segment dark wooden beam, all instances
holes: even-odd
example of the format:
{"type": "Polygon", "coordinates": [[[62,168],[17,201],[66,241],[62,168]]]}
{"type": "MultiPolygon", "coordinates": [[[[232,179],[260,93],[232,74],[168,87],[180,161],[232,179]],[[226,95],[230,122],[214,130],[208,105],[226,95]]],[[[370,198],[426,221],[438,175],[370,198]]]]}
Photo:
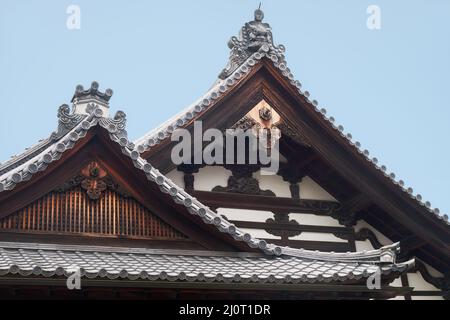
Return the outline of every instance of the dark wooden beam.
{"type": "Polygon", "coordinates": [[[98,235],[78,234],[67,234],[47,233],[36,231],[31,232],[27,231],[0,230],[0,241],[11,242],[43,243],[54,244],[54,243],[70,245],[93,245],[117,247],[150,248],[154,249],[158,248],[165,249],[203,250],[205,250],[205,247],[188,239],[184,240],[160,240],[144,239],[136,237],[110,236],[106,235],[96,236],[98,235]]]}
{"type": "Polygon", "coordinates": [[[332,216],[338,219],[340,223],[346,226],[354,226],[358,219],[358,215],[357,217],[358,212],[369,206],[371,202],[370,198],[363,194],[358,194],[346,202],[334,212],[333,211],[332,216]]]}
{"type": "MultiPolygon", "coordinates": [[[[366,285],[358,284],[344,283],[338,284],[334,283],[326,284],[310,284],[306,283],[292,284],[262,283],[223,283],[193,282],[185,281],[181,282],[159,281],[123,280],[112,280],[82,279],[82,285],[85,289],[92,288],[106,289],[111,288],[152,288],[163,289],[167,288],[178,289],[192,289],[196,288],[204,290],[224,290],[222,289],[247,291],[245,290],[259,291],[270,290],[268,291],[279,290],[293,292],[297,291],[302,292],[315,292],[364,293],[373,293],[375,296],[379,294],[388,294],[392,296],[403,295],[412,291],[411,287],[397,287],[383,286],[379,289],[370,290],[366,285]]],[[[0,285],[5,286],[17,285],[34,286],[44,286],[65,287],[66,283],[66,279],[45,278],[19,277],[12,277],[8,278],[0,278],[0,285]]]]}
{"type": "Polygon", "coordinates": [[[365,195],[363,194],[358,194],[351,199],[344,203],[339,210],[344,212],[353,213],[357,212],[364,209],[365,208],[371,204],[371,199],[365,195]]]}
{"type": "Polygon", "coordinates": [[[415,235],[411,235],[407,237],[406,237],[400,241],[401,255],[403,257],[409,256],[412,252],[426,245],[426,241],[420,238],[415,235]]]}
{"type": "Polygon", "coordinates": [[[309,250],[317,250],[327,252],[348,252],[352,250],[350,242],[341,242],[319,241],[297,240],[288,240],[288,241],[280,239],[263,239],[270,243],[283,246],[287,245],[294,248],[309,250]]]}
{"type": "Polygon", "coordinates": [[[325,233],[329,233],[331,234],[336,233],[340,233],[353,234],[353,228],[339,227],[320,226],[310,225],[296,225],[287,223],[283,223],[271,224],[263,222],[240,221],[234,220],[230,220],[230,222],[241,228],[254,229],[267,229],[280,230],[297,231],[304,232],[325,233]]]}
{"type": "Polygon", "coordinates": [[[54,162],[44,171],[38,173],[36,178],[19,184],[15,190],[0,193],[0,218],[11,214],[40,198],[74,176],[91,161],[95,160],[110,173],[111,177],[128,192],[130,196],[164,221],[187,236],[193,241],[206,248],[214,250],[233,251],[254,251],[243,242],[236,241],[229,235],[219,232],[215,226],[205,224],[200,218],[189,213],[184,206],[175,203],[169,195],[162,193],[156,184],[148,180],[143,171],[136,169],[130,158],[124,156],[118,144],[112,142],[106,130],[99,127],[90,130],[86,136],[76,144],[74,148],[64,153],[60,160],[54,162]]]}
{"type": "Polygon", "coordinates": [[[289,198],[254,195],[220,192],[198,191],[193,191],[192,195],[198,199],[203,203],[213,208],[231,208],[246,209],[266,211],[275,211],[289,213],[307,213],[319,215],[328,215],[340,205],[337,202],[316,200],[301,200],[289,198]]]}

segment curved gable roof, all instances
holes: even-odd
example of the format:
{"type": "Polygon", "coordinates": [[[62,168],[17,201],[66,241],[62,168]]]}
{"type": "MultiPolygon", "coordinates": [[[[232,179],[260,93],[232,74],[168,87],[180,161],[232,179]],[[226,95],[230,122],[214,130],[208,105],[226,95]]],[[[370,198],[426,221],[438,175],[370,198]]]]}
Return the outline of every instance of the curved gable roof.
{"type": "MultiPolygon", "coordinates": [[[[389,173],[386,166],[380,163],[377,157],[370,157],[370,152],[362,147],[360,141],[355,141],[352,134],[344,132],[344,126],[337,124],[334,117],[327,115],[326,109],[320,107],[318,101],[313,99],[308,91],[303,89],[301,83],[296,79],[287,65],[284,54],[284,46],[275,46],[271,36],[269,41],[265,43],[255,52],[243,55],[232,50],[228,65],[235,64],[232,69],[224,69],[215,84],[195,102],[156,128],[134,141],[139,152],[145,155],[150,154],[159,145],[170,140],[172,133],[178,128],[184,128],[196,120],[201,120],[203,115],[212,109],[219,101],[233,92],[239,84],[251,78],[255,70],[259,68],[261,64],[266,63],[274,67],[299,96],[306,102],[307,107],[317,113],[329,129],[331,129],[339,140],[358,153],[364,161],[386,178],[396,189],[400,191],[418,206],[424,214],[432,215],[446,226],[450,226],[448,215],[442,214],[438,208],[432,208],[431,202],[424,200],[420,194],[414,194],[413,188],[405,185],[404,181],[396,176],[393,172],[389,173]]],[[[238,40],[244,42],[241,30],[241,35],[238,40]]]]}
{"type": "MultiPolygon", "coordinates": [[[[78,119],[73,124],[73,128],[68,128],[56,139],[41,152],[35,154],[26,161],[6,172],[0,176],[0,192],[14,192],[14,188],[20,183],[30,180],[36,172],[44,171],[52,163],[58,161],[65,152],[75,146],[77,142],[83,139],[91,129],[98,126],[107,131],[112,142],[119,145],[123,154],[131,159],[137,170],[143,171],[150,182],[156,184],[162,192],[170,195],[173,201],[184,206],[190,214],[200,217],[204,223],[215,226],[218,231],[230,235],[237,241],[245,242],[250,248],[258,248],[267,255],[286,256],[322,261],[357,263],[362,262],[376,264],[392,265],[393,268],[397,268],[396,261],[396,254],[399,250],[399,243],[375,250],[364,252],[331,253],[291,248],[268,243],[264,240],[260,240],[241,230],[192,196],[160,172],[139,155],[134,143],[130,142],[127,138],[125,127],[126,118],[124,113],[119,111],[113,119],[104,117],[101,109],[92,103],[87,109],[88,114],[79,118],[77,114],[67,114],[73,119],[78,119]]],[[[412,266],[413,260],[406,264],[412,266]]]]}

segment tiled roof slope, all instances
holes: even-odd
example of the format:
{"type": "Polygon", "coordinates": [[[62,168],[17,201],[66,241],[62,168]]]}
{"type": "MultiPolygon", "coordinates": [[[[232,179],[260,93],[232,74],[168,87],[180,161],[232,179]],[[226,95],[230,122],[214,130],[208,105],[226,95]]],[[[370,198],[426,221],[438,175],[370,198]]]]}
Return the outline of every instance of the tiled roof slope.
{"type": "Polygon", "coordinates": [[[278,283],[282,284],[297,283],[315,283],[342,282],[350,279],[357,280],[366,278],[378,272],[385,275],[396,272],[400,273],[406,270],[411,266],[411,262],[392,265],[377,264],[369,261],[323,261],[311,259],[292,257],[271,257],[259,254],[243,253],[195,252],[188,253],[181,251],[98,247],[6,243],[2,242],[0,246],[0,275],[42,276],[46,277],[59,276],[68,276],[74,273],[74,268],[79,268],[82,276],[89,279],[98,278],[161,281],[217,282],[250,283],[278,283]]]}
{"type": "Polygon", "coordinates": [[[423,200],[421,194],[414,194],[413,188],[405,186],[405,182],[397,177],[393,172],[389,173],[386,166],[379,164],[379,160],[375,157],[370,157],[370,152],[362,147],[361,143],[354,140],[350,133],[345,133],[343,125],[336,124],[335,118],[327,115],[326,109],[320,107],[317,100],[312,100],[308,91],[302,89],[301,83],[296,79],[287,65],[284,54],[285,49],[283,45],[274,46],[271,33],[266,42],[261,44],[258,50],[254,51],[244,50],[249,44],[241,32],[239,39],[234,36],[230,42],[239,40],[241,48],[237,50],[232,49],[229,64],[234,65],[231,69],[225,69],[213,87],[198,100],[177,115],[135,141],[137,150],[141,153],[149,150],[163,141],[170,138],[175,129],[182,127],[190,122],[194,119],[198,119],[220,99],[233,89],[237,84],[248,76],[253,68],[264,59],[269,60],[276,67],[295,89],[302,96],[309,102],[308,106],[314,109],[315,112],[319,113],[328,124],[331,127],[354,148],[375,168],[379,171],[397,187],[415,201],[429,213],[441,220],[445,225],[450,225],[448,215],[442,214],[438,208],[432,208],[431,202],[423,200]]]}
{"type": "Polygon", "coordinates": [[[134,144],[128,140],[125,128],[125,113],[118,111],[113,119],[104,117],[101,109],[94,104],[90,104],[87,109],[88,114],[80,117],[76,114],[66,114],[68,118],[78,119],[78,123],[72,125],[71,129],[66,128],[64,133],[44,150],[30,158],[25,162],[5,173],[0,176],[0,192],[14,189],[17,184],[31,179],[33,175],[39,171],[43,171],[52,163],[59,160],[64,152],[74,147],[77,142],[86,136],[87,132],[93,127],[100,126],[107,131],[112,142],[120,146],[123,154],[131,159],[137,170],[142,170],[150,181],[157,184],[162,192],[170,195],[176,203],[184,205],[190,214],[200,217],[204,223],[214,225],[218,231],[228,234],[238,241],[242,241],[252,248],[258,248],[266,254],[279,256],[283,255],[309,259],[315,259],[323,261],[369,261],[373,263],[389,263],[394,267],[396,258],[396,253],[399,249],[399,243],[376,250],[364,252],[330,253],[290,248],[267,243],[265,240],[260,240],[241,230],[193,197],[149,164],[146,160],[141,157],[134,144]]]}

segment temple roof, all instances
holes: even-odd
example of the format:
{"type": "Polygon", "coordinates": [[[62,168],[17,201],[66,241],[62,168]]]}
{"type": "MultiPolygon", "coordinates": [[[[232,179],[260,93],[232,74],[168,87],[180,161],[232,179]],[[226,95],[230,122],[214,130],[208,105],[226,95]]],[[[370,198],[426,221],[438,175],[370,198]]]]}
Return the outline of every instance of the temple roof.
{"type": "MultiPolygon", "coordinates": [[[[413,196],[411,188],[406,188],[401,180],[397,181],[394,174],[387,174],[385,166],[380,166],[375,158],[371,159],[367,150],[363,150],[359,142],[353,142],[351,134],[345,134],[342,126],[336,125],[333,117],[326,116],[326,110],[319,107],[317,101],[311,100],[309,92],[302,90],[301,84],[294,78],[284,59],[284,46],[274,46],[269,26],[256,18],[253,24],[246,24],[238,38],[232,38],[229,45],[231,49],[230,61],[211,89],[192,105],[133,143],[128,138],[125,128],[126,118],[123,112],[117,112],[114,118],[109,118],[95,102],[89,102],[85,114],[78,114],[65,105],[60,107],[58,113],[59,122],[58,129],[45,139],[23,153],[0,165],[0,193],[13,190],[17,184],[30,180],[34,174],[44,171],[50,164],[59,160],[64,152],[74,147],[78,141],[82,140],[91,128],[100,127],[107,131],[112,142],[119,145],[124,155],[131,159],[136,169],[144,172],[150,183],[157,184],[162,192],[170,195],[175,203],[184,205],[190,214],[200,217],[204,223],[214,225],[219,232],[228,234],[238,241],[244,242],[251,248],[259,248],[264,255],[212,256],[212,252],[192,256],[180,252],[172,254],[140,249],[126,249],[122,250],[103,247],[85,247],[12,243],[0,243],[0,274],[18,273],[22,274],[59,275],[77,256],[88,277],[104,276],[109,277],[123,276],[128,278],[145,276],[149,279],[168,279],[168,267],[173,273],[173,279],[180,280],[188,274],[178,266],[192,264],[205,272],[192,271],[198,281],[208,273],[213,281],[220,281],[219,273],[223,276],[220,265],[225,265],[230,275],[239,274],[240,280],[247,278],[260,281],[258,274],[267,273],[275,279],[290,279],[293,275],[301,279],[323,280],[323,274],[329,279],[347,279],[354,276],[365,277],[373,273],[378,265],[387,272],[405,270],[412,262],[398,264],[395,257],[399,249],[398,244],[366,252],[329,253],[278,246],[256,238],[241,230],[196,199],[150,164],[140,155],[169,138],[175,129],[185,126],[201,116],[251,74],[253,69],[264,61],[268,61],[280,72],[296,91],[308,101],[308,106],[322,117],[335,132],[394,184],[424,208],[426,212],[435,216],[448,226],[448,216],[440,216],[438,209],[432,210],[428,202],[424,203],[419,195],[413,196]],[[253,26],[262,32],[259,38],[250,40],[250,30],[253,26]],[[101,267],[109,262],[113,265],[110,269],[101,267]],[[49,263],[48,257],[59,258],[53,263],[49,263]],[[159,260],[160,264],[151,264],[152,259],[159,260]],[[258,267],[259,273],[249,272],[258,267]],[[291,269],[283,269],[285,265],[291,269]]],[[[99,95],[97,83],[88,90],[78,88],[73,99],[91,97],[109,102],[112,90],[99,95]]]]}
{"type": "Polygon", "coordinates": [[[89,279],[101,278],[176,282],[180,281],[199,282],[272,283],[285,284],[294,283],[325,283],[364,279],[378,272],[383,275],[404,272],[413,265],[412,261],[396,264],[381,264],[372,260],[365,260],[353,259],[349,261],[342,261],[338,259],[326,261],[318,260],[311,258],[285,257],[272,257],[260,254],[200,251],[164,250],[106,247],[92,247],[69,245],[47,245],[28,243],[16,243],[0,242],[0,275],[41,276],[45,277],[62,276],[69,276],[75,272],[74,267],[79,268],[81,275],[89,279]]]}
{"type": "Polygon", "coordinates": [[[247,23],[243,26],[238,37],[232,37],[229,44],[231,50],[228,64],[220,74],[214,85],[201,97],[182,111],[159,126],[134,141],[136,145],[136,150],[142,153],[150,150],[170,138],[175,129],[184,127],[196,120],[200,120],[203,115],[242,81],[251,75],[252,71],[264,60],[268,61],[277,68],[298,94],[305,98],[309,107],[319,114],[332,129],[363,157],[365,161],[387,178],[395,186],[423,208],[424,212],[431,214],[447,225],[450,225],[448,214],[442,214],[438,208],[432,208],[431,203],[423,199],[420,194],[414,194],[413,188],[406,186],[404,181],[396,177],[394,172],[389,173],[386,166],[381,164],[376,157],[371,157],[369,151],[363,148],[360,142],[355,140],[351,133],[346,133],[342,125],[337,124],[333,116],[328,116],[325,108],[320,107],[318,101],[311,98],[310,93],[302,88],[301,82],[296,79],[287,65],[284,54],[286,48],[282,45],[274,46],[271,30],[269,25],[258,20],[255,13],[255,20],[247,23]],[[256,46],[249,24],[256,24],[256,28],[265,30],[267,36],[259,38],[256,46]]]}
{"type": "Polygon", "coordinates": [[[142,170],[151,183],[156,183],[162,192],[170,195],[175,203],[184,205],[190,214],[198,216],[207,224],[214,225],[218,231],[228,234],[238,241],[243,241],[251,248],[258,248],[266,254],[279,256],[283,255],[327,261],[369,260],[372,262],[395,263],[397,250],[399,252],[399,244],[394,245],[375,250],[364,252],[330,253],[291,248],[267,243],[265,240],[260,240],[241,230],[192,196],[160,172],[140,156],[139,152],[135,150],[135,145],[127,139],[125,128],[126,118],[124,112],[118,111],[114,118],[105,118],[101,109],[94,104],[90,104],[87,109],[88,115],[80,117],[74,113],[66,113],[66,106],[60,107],[59,112],[64,114],[65,119],[61,120],[62,116],[59,116],[59,134],[51,134],[56,137],[43,151],[29,157],[29,159],[0,176],[0,192],[11,190],[19,183],[30,180],[35,173],[45,170],[50,164],[61,159],[63,153],[74,147],[76,143],[84,138],[89,130],[98,126],[106,130],[112,142],[119,145],[123,154],[131,159],[137,170],[142,170]],[[68,127],[61,126],[61,121],[72,124],[68,127]],[[78,123],[73,119],[77,119],[78,123]]]}

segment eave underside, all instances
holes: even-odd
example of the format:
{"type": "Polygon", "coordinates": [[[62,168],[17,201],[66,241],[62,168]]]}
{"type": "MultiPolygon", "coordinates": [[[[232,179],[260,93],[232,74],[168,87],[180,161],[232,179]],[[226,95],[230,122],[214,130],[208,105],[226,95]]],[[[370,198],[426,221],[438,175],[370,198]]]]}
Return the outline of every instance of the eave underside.
{"type": "MultiPolygon", "coordinates": [[[[190,282],[181,282],[177,283],[116,280],[82,280],[82,290],[68,290],[66,286],[66,279],[28,278],[20,277],[2,277],[0,281],[0,299],[27,299],[31,298],[40,299],[152,299],[160,300],[167,299],[235,300],[311,300],[334,299],[351,300],[388,299],[411,294],[412,288],[400,288],[383,285],[380,289],[370,290],[364,285],[303,284],[299,285],[257,284],[214,284],[190,282]]],[[[421,296],[425,293],[417,292],[421,296]]]]}

